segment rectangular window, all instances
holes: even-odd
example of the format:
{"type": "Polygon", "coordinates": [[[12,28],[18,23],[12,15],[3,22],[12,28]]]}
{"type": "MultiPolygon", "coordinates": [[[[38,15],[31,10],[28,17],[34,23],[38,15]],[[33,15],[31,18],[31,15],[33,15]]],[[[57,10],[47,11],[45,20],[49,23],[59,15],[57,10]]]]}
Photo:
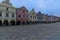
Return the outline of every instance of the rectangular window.
{"type": "Polygon", "coordinates": [[[8,8],[5,9],[8,11],[8,8]]]}
{"type": "Polygon", "coordinates": [[[2,16],[2,12],[0,12],[0,16],[2,16]]]}
{"type": "Polygon", "coordinates": [[[18,15],[19,18],[22,16],[18,15]]]}
{"type": "Polygon", "coordinates": [[[9,13],[6,13],[6,17],[9,17],[9,13]]]}
{"type": "Polygon", "coordinates": [[[29,17],[32,18],[32,16],[29,17]]]}
{"type": "Polygon", "coordinates": [[[14,17],[14,14],[12,14],[12,17],[14,17]]]}

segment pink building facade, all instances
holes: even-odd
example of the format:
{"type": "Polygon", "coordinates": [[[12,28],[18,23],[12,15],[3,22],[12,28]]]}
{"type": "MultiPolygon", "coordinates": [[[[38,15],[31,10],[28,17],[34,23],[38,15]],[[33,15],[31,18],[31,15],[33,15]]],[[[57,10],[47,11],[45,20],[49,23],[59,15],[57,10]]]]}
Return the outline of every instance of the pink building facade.
{"type": "Polygon", "coordinates": [[[28,10],[23,6],[19,8],[17,8],[17,19],[16,17],[17,24],[22,23],[27,23],[28,21],[28,10]]]}

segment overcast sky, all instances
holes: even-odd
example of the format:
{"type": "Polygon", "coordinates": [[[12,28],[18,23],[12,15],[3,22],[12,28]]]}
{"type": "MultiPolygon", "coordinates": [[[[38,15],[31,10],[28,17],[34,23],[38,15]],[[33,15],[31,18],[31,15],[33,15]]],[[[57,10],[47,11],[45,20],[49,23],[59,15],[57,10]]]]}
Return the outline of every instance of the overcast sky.
{"type": "MultiPolygon", "coordinates": [[[[50,14],[58,16],[60,16],[60,0],[10,0],[10,1],[13,5],[14,6],[17,8],[22,7],[20,6],[25,6],[29,11],[33,8],[34,8],[36,12],[41,11],[46,14],[49,14],[50,16],[50,14]]],[[[1,1],[3,0],[0,0],[1,1]]]]}

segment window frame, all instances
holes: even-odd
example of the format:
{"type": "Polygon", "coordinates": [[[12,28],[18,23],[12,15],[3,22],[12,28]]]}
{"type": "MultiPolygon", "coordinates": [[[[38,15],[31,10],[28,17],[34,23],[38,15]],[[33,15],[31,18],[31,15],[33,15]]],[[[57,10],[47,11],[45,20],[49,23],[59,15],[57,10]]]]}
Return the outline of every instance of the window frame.
{"type": "Polygon", "coordinates": [[[12,17],[14,17],[14,14],[12,14],[12,17]]]}
{"type": "Polygon", "coordinates": [[[9,13],[6,13],[6,17],[9,17],[9,13]]]}
{"type": "Polygon", "coordinates": [[[6,10],[8,11],[9,9],[7,6],[6,10]]]}

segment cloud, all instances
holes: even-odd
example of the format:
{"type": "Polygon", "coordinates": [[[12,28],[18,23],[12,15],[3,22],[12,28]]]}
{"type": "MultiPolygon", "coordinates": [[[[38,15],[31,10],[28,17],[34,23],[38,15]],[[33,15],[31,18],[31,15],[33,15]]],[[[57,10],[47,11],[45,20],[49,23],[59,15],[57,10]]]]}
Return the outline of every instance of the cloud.
{"type": "Polygon", "coordinates": [[[39,8],[45,8],[46,4],[45,6],[45,1],[43,0],[39,0],[37,4],[39,8]]]}

